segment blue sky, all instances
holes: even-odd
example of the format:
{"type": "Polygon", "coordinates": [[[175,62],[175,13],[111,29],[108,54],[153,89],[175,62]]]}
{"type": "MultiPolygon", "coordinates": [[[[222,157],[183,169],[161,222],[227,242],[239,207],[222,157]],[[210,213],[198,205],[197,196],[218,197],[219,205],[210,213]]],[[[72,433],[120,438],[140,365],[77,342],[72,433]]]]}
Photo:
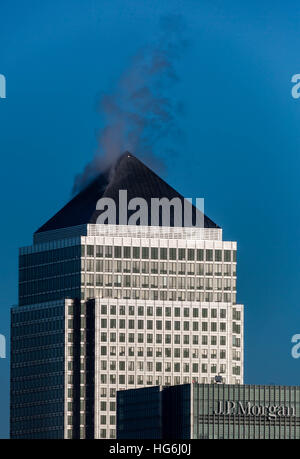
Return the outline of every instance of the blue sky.
{"type": "MultiPolygon", "coordinates": [[[[206,213],[224,229],[224,239],[238,241],[238,301],[245,304],[245,383],[299,384],[300,360],[291,358],[291,335],[300,333],[299,282],[299,239],[300,209],[299,204],[300,100],[291,98],[291,76],[300,72],[300,4],[295,1],[238,1],[114,0],[2,1],[0,8],[1,19],[0,40],[0,73],[5,75],[7,83],[7,99],[0,99],[0,147],[1,159],[0,178],[2,262],[0,268],[1,297],[0,332],[6,336],[9,345],[9,322],[10,306],[17,303],[17,261],[18,247],[31,244],[33,232],[69,200],[75,176],[93,156],[97,148],[97,135],[104,122],[98,107],[101,94],[111,93],[134,55],[144,46],[153,41],[159,33],[159,18],[165,14],[181,14],[185,20],[189,45],[176,68],[180,79],[172,96],[184,102],[184,110],[179,122],[185,138],[179,145],[177,139],[169,138],[156,146],[156,153],[166,165],[160,175],[185,196],[204,197],[206,213]],[[176,152],[166,154],[165,146],[176,152]]],[[[9,397],[9,358],[0,360],[0,437],[8,437],[9,397]]]]}

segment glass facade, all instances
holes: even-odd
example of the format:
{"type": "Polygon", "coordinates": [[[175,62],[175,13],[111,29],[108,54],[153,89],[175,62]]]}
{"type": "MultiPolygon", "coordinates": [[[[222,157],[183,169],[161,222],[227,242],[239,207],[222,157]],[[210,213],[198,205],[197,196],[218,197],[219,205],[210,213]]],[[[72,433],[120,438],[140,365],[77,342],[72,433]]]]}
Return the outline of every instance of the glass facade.
{"type": "Polygon", "coordinates": [[[300,439],[300,386],[231,385],[215,384],[213,385],[193,385],[193,438],[223,439],[300,439]]]}
{"type": "Polygon", "coordinates": [[[64,356],[65,340],[65,301],[57,302],[40,304],[15,308],[11,312],[11,402],[11,415],[10,422],[11,438],[64,438],[64,370],[65,360],[64,356]]]}
{"type": "Polygon", "coordinates": [[[118,409],[117,439],[134,438],[189,439],[300,439],[300,386],[227,385],[223,384],[199,384],[195,383],[180,386],[151,388],[151,392],[147,389],[117,392],[118,409]],[[152,410],[149,402],[150,398],[157,415],[155,422],[152,410]],[[156,437],[151,437],[151,432],[155,432],[156,437]],[[147,425],[151,425],[151,430],[147,429],[147,425]],[[141,414],[144,411],[144,420],[141,414]]]}
{"type": "Polygon", "coordinates": [[[67,298],[80,298],[80,281],[81,259],[81,246],[77,245],[49,250],[43,250],[36,252],[25,254],[21,254],[19,258],[19,306],[28,305],[67,298]]]}
{"type": "Polygon", "coordinates": [[[149,388],[120,391],[117,394],[117,439],[159,439],[163,438],[172,439],[189,439],[191,430],[190,417],[191,395],[190,385],[186,385],[165,387],[157,386],[149,388]],[[172,416],[175,406],[176,408],[176,416],[172,416]]]}
{"type": "Polygon", "coordinates": [[[117,392],[117,438],[126,439],[134,438],[139,439],[157,439],[161,438],[162,421],[161,398],[161,393],[159,385],[151,388],[141,389],[135,389],[117,392]]]}

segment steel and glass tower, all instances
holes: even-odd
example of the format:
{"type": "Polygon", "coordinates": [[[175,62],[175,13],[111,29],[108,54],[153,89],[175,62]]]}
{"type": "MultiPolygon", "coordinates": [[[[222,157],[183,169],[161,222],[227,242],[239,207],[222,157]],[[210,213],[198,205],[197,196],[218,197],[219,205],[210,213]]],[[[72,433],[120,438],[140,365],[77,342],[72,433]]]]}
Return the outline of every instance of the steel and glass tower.
{"type": "Polygon", "coordinates": [[[236,242],[223,241],[221,228],[204,215],[202,227],[177,226],[172,211],[169,226],[163,225],[161,212],[158,225],[124,224],[119,219],[119,192],[126,189],[128,201],[141,197],[151,208],[150,199],[177,198],[184,204],[183,197],[134,156],[127,153],[122,155],[114,167],[99,176],[53,217],[34,233],[33,245],[21,248],[19,258],[19,304],[11,310],[11,438],[116,438],[116,390],[158,385],[170,385],[195,382],[212,383],[219,374],[224,382],[231,384],[243,384],[243,306],[236,301],[236,242]],[[99,198],[113,198],[117,210],[115,223],[96,223],[101,211],[96,209],[99,198]]]}

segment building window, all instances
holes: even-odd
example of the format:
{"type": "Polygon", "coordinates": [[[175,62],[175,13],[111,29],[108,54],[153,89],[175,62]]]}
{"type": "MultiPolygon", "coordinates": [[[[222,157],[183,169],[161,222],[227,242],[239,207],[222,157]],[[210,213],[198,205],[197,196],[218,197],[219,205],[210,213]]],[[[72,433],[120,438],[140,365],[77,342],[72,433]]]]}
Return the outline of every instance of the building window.
{"type": "Polygon", "coordinates": [[[124,246],[123,249],[123,257],[126,258],[131,258],[131,247],[124,246]]]}
{"type": "Polygon", "coordinates": [[[171,335],[170,334],[166,334],[165,337],[165,343],[167,344],[171,344],[171,335]]]}
{"type": "Polygon", "coordinates": [[[162,370],[162,362],[156,362],[156,372],[161,372],[162,370]]]}
{"type": "Polygon", "coordinates": [[[149,306],[147,308],[147,316],[153,316],[153,307],[149,306]]]}
{"type": "Polygon", "coordinates": [[[231,262],[231,251],[229,250],[224,250],[224,262],[231,262]]]}
{"type": "Polygon", "coordinates": [[[111,346],[110,349],[110,356],[116,356],[116,346],[111,346]]]}
{"type": "Polygon", "coordinates": [[[149,259],[149,248],[147,247],[142,247],[142,259],[149,259]]]}
{"type": "Polygon", "coordinates": [[[152,347],[148,347],[147,350],[147,357],[153,357],[153,348],[152,347]]]}
{"type": "Polygon", "coordinates": [[[167,372],[171,372],[171,362],[165,362],[165,371],[167,372]]]}
{"type": "Polygon", "coordinates": [[[215,250],[215,261],[218,262],[222,262],[222,250],[215,250]]]}
{"type": "Polygon", "coordinates": [[[164,260],[168,259],[167,258],[167,248],[160,248],[160,258],[164,260]]]}
{"type": "Polygon", "coordinates": [[[213,250],[211,249],[207,249],[206,252],[206,261],[213,261],[213,250]]]}
{"type": "Polygon", "coordinates": [[[226,309],[221,309],[220,312],[220,318],[226,318],[226,309]]]}
{"type": "MultiPolygon", "coordinates": [[[[126,337],[125,333],[120,333],[119,336],[119,341],[121,342],[125,342],[125,337],[126,337]]],[[[115,342],[116,341],[115,338],[116,333],[115,335],[115,333],[111,333],[111,342],[115,342]]]]}
{"type": "Polygon", "coordinates": [[[176,248],[170,248],[169,251],[169,259],[172,260],[176,260],[176,248]]]}
{"type": "Polygon", "coordinates": [[[220,367],[220,373],[224,374],[226,371],[226,365],[225,364],[221,364],[220,367]]]}
{"type": "Polygon", "coordinates": [[[105,249],[105,257],[108,258],[112,258],[112,251],[113,247],[111,246],[106,246],[105,249]]]}
{"type": "Polygon", "coordinates": [[[232,369],[232,374],[236,375],[240,375],[240,366],[234,366],[232,369]]]}
{"type": "Polygon", "coordinates": [[[185,358],[189,358],[189,349],[183,349],[183,357],[185,358]]]}
{"type": "Polygon", "coordinates": [[[158,259],[158,248],[151,248],[151,259],[158,259]]]}
{"type": "Polygon", "coordinates": [[[185,335],[183,336],[184,340],[183,338],[183,344],[189,344],[189,335],[185,335]]]}
{"type": "Polygon", "coordinates": [[[147,343],[153,343],[153,335],[151,334],[147,334],[147,343]]]}
{"type": "Polygon", "coordinates": [[[135,259],[139,259],[140,257],[140,248],[138,247],[133,247],[133,258],[135,259]]]}
{"type": "Polygon", "coordinates": [[[121,248],[122,250],[121,246],[114,246],[114,257],[117,258],[122,258],[122,252],[121,248]]]}
{"type": "Polygon", "coordinates": [[[226,323],[225,322],[221,322],[220,325],[220,330],[221,332],[225,332],[226,330],[226,323]]]}
{"type": "Polygon", "coordinates": [[[217,323],[215,322],[211,322],[211,331],[216,332],[217,330],[217,323]]]}
{"type": "Polygon", "coordinates": [[[185,260],[186,258],[186,250],[182,248],[179,248],[178,251],[178,259],[181,260],[185,260]]]}
{"type": "Polygon", "coordinates": [[[202,331],[208,331],[208,323],[206,322],[202,322],[202,331]]]}
{"type": "Polygon", "coordinates": [[[199,340],[198,335],[193,335],[193,339],[192,337],[193,341],[192,340],[193,344],[197,344],[198,345],[199,344],[199,340]]]}
{"type": "MultiPolygon", "coordinates": [[[[226,357],[226,351],[224,350],[220,350],[220,359],[225,359],[226,357]]],[[[233,358],[234,360],[234,355],[233,358]]]]}
{"type": "Polygon", "coordinates": [[[165,329],[167,330],[171,330],[171,321],[165,321],[165,329]]]}

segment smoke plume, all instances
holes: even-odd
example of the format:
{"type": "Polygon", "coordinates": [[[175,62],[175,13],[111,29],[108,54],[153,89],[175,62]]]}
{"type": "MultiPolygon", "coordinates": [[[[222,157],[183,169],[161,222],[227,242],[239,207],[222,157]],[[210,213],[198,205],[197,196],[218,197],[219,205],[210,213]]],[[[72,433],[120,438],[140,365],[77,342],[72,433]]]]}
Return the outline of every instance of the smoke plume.
{"type": "Polygon", "coordinates": [[[77,193],[86,186],[101,171],[107,170],[118,158],[125,151],[129,151],[139,157],[152,166],[157,166],[159,161],[155,153],[160,141],[171,137],[177,143],[182,135],[177,122],[178,115],[182,114],[183,107],[181,102],[175,97],[170,95],[172,88],[180,80],[176,71],[176,63],[181,57],[186,47],[187,43],[184,37],[185,27],[181,16],[169,15],[161,18],[160,23],[160,37],[157,42],[140,50],[132,60],[131,64],[121,76],[114,92],[103,96],[100,102],[100,109],[104,118],[105,126],[100,132],[98,150],[93,160],[87,164],[83,172],[75,178],[73,193],[77,193]]]}

